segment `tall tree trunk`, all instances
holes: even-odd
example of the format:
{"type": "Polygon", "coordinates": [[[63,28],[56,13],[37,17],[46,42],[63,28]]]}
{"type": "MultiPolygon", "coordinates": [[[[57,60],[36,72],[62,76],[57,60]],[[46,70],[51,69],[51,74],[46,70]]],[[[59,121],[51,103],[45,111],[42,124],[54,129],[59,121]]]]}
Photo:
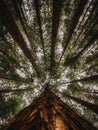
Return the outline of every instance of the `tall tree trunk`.
{"type": "Polygon", "coordinates": [[[33,79],[31,78],[27,78],[15,77],[16,78],[9,76],[11,75],[6,75],[6,76],[3,74],[1,74],[0,77],[0,79],[4,79],[10,81],[22,83],[28,83],[26,84],[33,82],[33,79]]]}
{"type": "Polygon", "coordinates": [[[51,57],[50,66],[52,67],[53,66],[55,61],[54,62],[55,52],[55,47],[57,35],[59,26],[60,19],[61,13],[62,4],[62,0],[61,1],[59,0],[53,0],[53,12],[52,25],[52,30],[51,43],[51,57]]]}
{"type": "Polygon", "coordinates": [[[94,1],[95,0],[91,0],[91,1],[88,6],[80,22],[78,26],[78,29],[80,27],[87,14],[87,13],[89,10],[94,1]]]}
{"type": "Polygon", "coordinates": [[[80,2],[77,10],[74,16],[73,17],[72,26],[70,30],[67,38],[65,44],[63,51],[59,60],[59,64],[64,54],[69,42],[70,42],[70,40],[73,34],[77,24],[81,15],[82,14],[86,4],[87,4],[87,0],[80,0],[80,2]]]}
{"type": "MultiPolygon", "coordinates": [[[[98,52],[96,53],[88,60],[87,61],[86,63],[89,64],[87,63],[92,63],[94,61],[98,60],[98,52]]],[[[98,63],[94,64],[98,66],[98,63]]],[[[97,43],[98,45],[98,42],[97,43]]]]}
{"type": "MultiPolygon", "coordinates": [[[[77,42],[77,41],[81,35],[84,29],[92,15],[96,6],[95,4],[91,11],[88,17],[81,30],[73,44],[74,46],[77,42]]],[[[82,18],[82,20],[83,20],[83,19],[82,18]]]]}
{"type": "Polygon", "coordinates": [[[23,22],[25,21],[24,17],[22,17],[22,11],[21,13],[19,7],[22,6],[18,4],[17,1],[18,0],[14,0],[13,2],[14,8],[16,11],[22,26],[23,26],[23,29],[30,43],[31,43],[31,41],[29,37],[28,32],[26,26],[27,25],[23,22]]]}
{"type": "Polygon", "coordinates": [[[39,72],[39,67],[36,65],[35,60],[32,55],[25,42],[16,24],[7,6],[5,2],[3,1],[5,0],[1,0],[0,5],[0,15],[2,22],[5,26],[13,38],[17,43],[20,47],[26,56],[29,60],[36,71],[38,74],[39,72]]]}
{"type": "Polygon", "coordinates": [[[15,55],[15,56],[19,56],[18,52],[16,50],[12,45],[12,42],[11,44],[1,32],[0,35],[0,36],[3,42],[8,45],[8,46],[15,55]]]}
{"type": "Polygon", "coordinates": [[[10,77],[2,75],[0,75],[0,79],[3,79],[12,81],[14,80],[10,78],[10,77]]]}
{"type": "Polygon", "coordinates": [[[82,48],[81,47],[84,42],[88,37],[91,32],[92,30],[93,32],[93,29],[97,26],[98,22],[98,18],[95,19],[95,17],[92,22],[94,23],[91,25],[91,27],[87,33],[87,35],[86,33],[82,41],[79,46],[78,46],[76,51],[80,49],[78,48],[82,48]]]}
{"type": "Polygon", "coordinates": [[[41,18],[39,6],[39,0],[34,0],[34,3],[36,14],[39,27],[40,36],[42,44],[42,47],[44,55],[44,60],[45,58],[45,52],[44,43],[43,34],[42,27],[41,18]]]}
{"type": "Polygon", "coordinates": [[[77,54],[76,59],[78,59],[82,54],[86,52],[87,49],[93,45],[95,41],[98,37],[98,31],[90,40],[89,42],[88,40],[88,42],[82,50],[77,54]]]}
{"type": "Polygon", "coordinates": [[[98,94],[98,90],[95,90],[83,89],[82,92],[93,94],[98,94]]]}
{"type": "Polygon", "coordinates": [[[19,4],[21,3],[17,0],[18,5],[20,5],[19,8],[19,9],[21,13],[21,15],[23,19],[25,26],[28,30],[28,27],[29,29],[26,17],[24,14],[24,12],[22,7],[23,6],[19,4]]]}
{"type": "Polygon", "coordinates": [[[97,63],[93,65],[92,65],[88,68],[86,68],[79,72],[75,74],[75,76],[80,74],[84,72],[90,71],[92,68],[97,67],[98,67],[98,63],[97,63]]]}
{"type": "Polygon", "coordinates": [[[79,82],[89,82],[98,81],[98,75],[92,75],[92,76],[81,78],[83,79],[78,79],[67,82],[63,83],[60,84],[70,83],[79,82]]]}
{"type": "Polygon", "coordinates": [[[32,90],[34,88],[20,88],[18,89],[0,89],[0,92],[1,94],[6,93],[16,93],[17,92],[19,93],[22,92],[20,93],[32,90]]]}
{"type": "Polygon", "coordinates": [[[97,114],[98,116],[98,105],[91,103],[88,102],[76,97],[70,95],[63,93],[65,94],[61,94],[68,98],[80,104],[85,107],[86,107],[90,110],[97,114]]]}

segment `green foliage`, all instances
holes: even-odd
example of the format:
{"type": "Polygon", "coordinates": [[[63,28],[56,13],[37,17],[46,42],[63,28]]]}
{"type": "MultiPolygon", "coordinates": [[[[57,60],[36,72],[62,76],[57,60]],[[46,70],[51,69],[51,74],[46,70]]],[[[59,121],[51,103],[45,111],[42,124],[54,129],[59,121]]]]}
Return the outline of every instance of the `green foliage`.
{"type": "Polygon", "coordinates": [[[25,102],[21,99],[23,98],[19,96],[20,97],[16,96],[17,97],[8,96],[8,94],[6,98],[5,96],[7,95],[5,95],[1,94],[0,97],[1,101],[0,99],[0,118],[1,120],[5,120],[6,118],[6,122],[12,118],[12,116],[18,114],[16,113],[20,111],[18,110],[20,110],[25,106],[25,102]]]}
{"type": "Polygon", "coordinates": [[[82,89],[81,88],[78,84],[70,84],[69,86],[68,84],[67,90],[73,94],[74,95],[78,95],[82,93],[80,93],[82,89]]]}
{"type": "Polygon", "coordinates": [[[77,59],[77,55],[76,57],[73,53],[73,55],[70,56],[70,55],[67,56],[65,60],[64,65],[71,68],[72,69],[77,69],[80,64],[79,59],[77,59]]]}
{"type": "MultiPolygon", "coordinates": [[[[97,88],[98,84],[97,78],[94,82],[92,80],[83,82],[78,82],[70,84],[69,82],[74,80],[79,79],[85,78],[89,76],[93,76],[94,74],[98,74],[98,45],[97,47],[98,37],[94,35],[98,34],[98,0],[93,1],[89,8],[88,8],[91,1],[88,2],[78,20],[74,17],[77,16],[78,12],[79,4],[81,0],[62,0],[62,7],[59,21],[59,25],[57,33],[57,38],[55,35],[52,37],[56,39],[55,49],[54,50],[55,55],[52,60],[53,60],[52,66],[50,64],[51,60],[50,56],[51,52],[52,31],[56,31],[56,25],[52,27],[53,21],[53,0],[49,0],[44,1],[44,0],[39,1],[39,10],[40,16],[41,32],[40,30],[38,22],[37,14],[36,14],[34,2],[30,0],[23,0],[15,1],[11,0],[5,0],[7,7],[10,12],[10,17],[12,16],[13,20],[16,24],[16,26],[12,24],[12,21],[5,20],[8,23],[4,22],[4,18],[6,19],[8,12],[8,10],[2,18],[1,15],[4,7],[0,8],[0,85],[1,85],[0,89],[4,89],[25,88],[23,87],[34,88],[33,90],[17,93],[9,93],[0,95],[0,119],[2,118],[3,123],[7,121],[26,105],[23,99],[25,98],[26,102],[31,102],[33,96],[38,96],[35,94],[45,89],[47,84],[51,90],[52,90],[56,93],[59,91],[66,92],[74,96],[80,97],[84,100],[89,100],[88,96],[91,95],[90,91],[97,88]],[[82,91],[89,87],[91,90],[87,93],[82,91]],[[14,3],[16,1],[18,9],[19,13],[16,10],[14,3]],[[7,41],[10,42],[11,46],[6,43],[4,38],[5,37],[7,41]],[[44,42],[44,52],[43,54],[42,38],[44,42]],[[18,33],[14,32],[15,27],[19,31],[18,33]],[[24,45],[23,42],[23,39],[26,46],[22,48],[20,46],[24,45]],[[94,37],[94,41],[90,40],[94,37]],[[15,51],[18,53],[15,56],[15,51]],[[37,68],[38,72],[34,69],[37,68]],[[42,30],[42,36],[40,35],[42,30]],[[66,83],[62,85],[62,82],[66,83]],[[4,36],[2,38],[2,33],[4,36]],[[27,50],[25,49],[27,45],[27,50]],[[10,32],[11,29],[12,35],[10,32]],[[86,44],[89,43],[89,46],[86,44]],[[93,9],[93,13],[91,13],[93,9]],[[88,87],[89,81],[90,83],[88,87]]],[[[76,109],[80,108],[78,111],[84,115],[89,120],[93,123],[98,119],[96,115],[94,120],[94,115],[80,106],[77,105],[67,99],[63,97],[69,105],[76,109]]],[[[91,98],[91,102],[98,104],[98,96],[94,94],[95,98],[91,98]]],[[[54,45],[54,41],[52,45],[54,45]]]]}

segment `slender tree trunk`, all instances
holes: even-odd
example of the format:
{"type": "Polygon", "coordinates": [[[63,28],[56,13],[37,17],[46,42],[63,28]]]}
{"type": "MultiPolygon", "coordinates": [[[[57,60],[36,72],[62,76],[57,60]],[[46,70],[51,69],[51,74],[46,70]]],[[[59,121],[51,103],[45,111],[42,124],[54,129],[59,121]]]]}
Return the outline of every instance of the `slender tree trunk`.
{"type": "Polygon", "coordinates": [[[93,23],[90,29],[84,37],[82,41],[79,46],[78,46],[76,51],[80,49],[78,48],[82,48],[81,47],[84,42],[88,37],[91,32],[92,30],[93,32],[93,27],[94,29],[96,25],[97,27],[98,22],[98,18],[95,19],[94,17],[93,22],[93,23]]]}
{"type": "Polygon", "coordinates": [[[2,75],[0,75],[0,79],[10,80],[13,81],[13,79],[10,79],[10,77],[2,75]]]}
{"type": "MultiPolygon", "coordinates": [[[[77,42],[77,41],[81,35],[84,29],[92,15],[96,6],[96,4],[92,9],[92,11],[91,11],[89,16],[83,26],[81,30],[73,44],[74,46],[77,42]]],[[[90,7],[90,6],[89,5],[89,7],[90,7]]],[[[83,19],[82,18],[82,20],[83,20],[83,19]]]]}
{"type": "Polygon", "coordinates": [[[75,76],[80,74],[84,72],[90,71],[92,68],[97,67],[98,67],[98,63],[97,63],[93,65],[88,68],[84,69],[81,71],[75,74],[75,76]]]}
{"type": "Polygon", "coordinates": [[[62,0],[61,1],[59,0],[53,0],[53,12],[52,25],[52,30],[51,43],[51,57],[50,66],[52,67],[53,66],[55,61],[54,62],[55,52],[55,47],[57,35],[59,26],[60,19],[61,13],[62,4],[62,0]]]}
{"type": "Polygon", "coordinates": [[[97,114],[98,116],[98,105],[91,103],[88,102],[76,97],[70,95],[63,93],[65,94],[61,94],[68,98],[80,104],[85,107],[86,107],[90,110],[97,114]]]}
{"type": "Polygon", "coordinates": [[[63,51],[59,60],[59,62],[60,62],[64,54],[69,42],[70,42],[70,40],[73,34],[77,24],[81,15],[82,14],[86,4],[87,4],[87,0],[80,0],[80,2],[77,10],[74,16],[73,17],[72,26],[70,30],[66,41],[65,44],[63,51]]]}
{"type": "MultiPolygon", "coordinates": [[[[96,60],[98,59],[98,52],[94,54],[91,59],[90,59],[85,63],[91,63],[96,60]]],[[[94,64],[98,66],[98,62],[97,64],[94,64]]],[[[98,43],[98,42],[96,43],[97,45],[98,43]]]]}
{"type": "Polygon", "coordinates": [[[86,52],[87,49],[93,45],[95,41],[98,37],[98,31],[90,40],[89,42],[88,40],[88,42],[84,48],[80,51],[76,57],[77,60],[82,54],[86,52]]]}
{"type": "Polygon", "coordinates": [[[20,4],[19,9],[21,13],[21,15],[23,19],[25,26],[27,29],[29,28],[28,25],[26,17],[25,17],[23,9],[18,0],[17,2],[19,6],[20,4]]]}
{"type": "Polygon", "coordinates": [[[89,10],[94,1],[95,0],[92,0],[88,6],[80,22],[78,26],[78,30],[84,20],[87,14],[87,13],[89,10]]]}
{"type": "Polygon", "coordinates": [[[18,52],[14,49],[16,48],[13,48],[12,43],[10,43],[2,33],[0,33],[0,37],[1,37],[3,42],[8,45],[8,46],[15,55],[15,56],[19,56],[18,52]]]}
{"type": "Polygon", "coordinates": [[[22,26],[23,26],[23,29],[30,43],[31,43],[28,33],[26,26],[24,22],[26,20],[23,19],[21,14],[22,14],[20,11],[19,7],[21,6],[17,3],[17,0],[14,0],[13,2],[15,10],[16,10],[18,16],[22,26]]]}
{"type": "Polygon", "coordinates": [[[34,88],[20,88],[22,89],[18,88],[20,89],[0,89],[0,93],[3,93],[1,94],[6,93],[16,93],[17,92],[19,93],[22,92],[20,93],[32,90],[34,88]]]}
{"type": "Polygon", "coordinates": [[[92,75],[94,76],[85,77],[81,79],[78,79],[67,82],[63,83],[60,84],[72,83],[79,82],[89,82],[98,81],[98,75],[92,75]]]}
{"type": "Polygon", "coordinates": [[[4,79],[10,81],[22,83],[28,83],[26,84],[33,82],[33,79],[31,78],[22,78],[20,77],[16,78],[18,77],[13,78],[15,77],[11,77],[8,75],[6,76],[1,74],[0,77],[0,79],[4,79]]]}
{"type": "Polygon", "coordinates": [[[36,70],[37,74],[39,73],[39,67],[36,65],[35,60],[32,55],[25,42],[16,24],[7,6],[5,2],[3,1],[5,0],[1,0],[0,5],[0,15],[2,22],[5,26],[13,38],[15,40],[22,50],[31,63],[35,70],[36,70]]]}
{"type": "MultiPolygon", "coordinates": [[[[23,16],[24,11],[23,13],[22,8],[21,6],[17,0],[14,0],[13,2],[15,10],[16,10],[18,16],[24,31],[24,32],[26,35],[31,47],[32,47],[31,43],[32,45],[32,41],[29,35],[29,30],[28,32],[29,28],[26,22],[25,23],[26,20],[24,14],[23,16]]],[[[34,52],[35,51],[33,47],[33,52],[34,56],[36,56],[36,54],[34,52]]],[[[35,46],[34,43],[33,46],[35,46]]]]}
{"type": "Polygon", "coordinates": [[[39,27],[40,36],[42,44],[43,54],[44,52],[44,57],[45,59],[45,54],[44,43],[43,34],[42,27],[41,18],[39,6],[39,0],[34,0],[34,3],[36,14],[39,27]]]}
{"type": "Polygon", "coordinates": [[[83,89],[82,92],[88,93],[92,94],[90,93],[94,94],[98,94],[98,90],[93,90],[83,89]]]}

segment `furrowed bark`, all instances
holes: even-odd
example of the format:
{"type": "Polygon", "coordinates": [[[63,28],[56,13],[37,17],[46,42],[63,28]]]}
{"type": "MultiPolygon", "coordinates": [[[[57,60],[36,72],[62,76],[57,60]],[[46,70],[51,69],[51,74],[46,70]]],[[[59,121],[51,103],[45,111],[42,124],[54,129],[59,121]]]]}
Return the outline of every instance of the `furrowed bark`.
{"type": "Polygon", "coordinates": [[[78,23],[80,17],[83,12],[84,9],[86,4],[87,4],[87,0],[80,0],[80,2],[77,10],[74,16],[73,17],[73,21],[71,29],[70,29],[68,37],[67,37],[63,51],[59,60],[59,64],[63,56],[68,45],[68,43],[69,43],[71,38],[78,23]]]}
{"type": "Polygon", "coordinates": [[[53,93],[48,91],[46,92],[45,90],[45,93],[42,93],[41,96],[40,96],[32,102],[29,106],[25,108],[16,115],[10,122],[7,126],[5,126],[4,130],[8,130],[8,129],[12,130],[16,129],[19,130],[19,129],[23,130],[27,129],[25,130],[54,130],[58,128],[62,128],[64,130],[70,129],[71,130],[95,130],[89,122],[88,124],[88,121],[84,119],[78,114],[74,111],[58,97],[53,93]],[[63,125],[61,125],[62,123],[56,122],[57,116],[63,122],[63,125]]]}
{"type": "Polygon", "coordinates": [[[7,7],[6,2],[5,4],[4,0],[1,0],[0,5],[0,16],[3,24],[7,29],[15,41],[20,47],[26,56],[29,60],[36,71],[38,73],[39,73],[39,69],[35,62],[35,60],[32,55],[25,42],[16,24],[8,8],[7,7]]]}

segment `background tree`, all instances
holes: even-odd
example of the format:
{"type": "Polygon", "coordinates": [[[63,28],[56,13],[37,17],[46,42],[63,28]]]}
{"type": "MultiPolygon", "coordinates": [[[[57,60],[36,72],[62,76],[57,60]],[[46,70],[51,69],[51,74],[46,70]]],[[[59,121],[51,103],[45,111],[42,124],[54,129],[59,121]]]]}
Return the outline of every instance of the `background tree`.
{"type": "Polygon", "coordinates": [[[65,93],[71,97],[75,97],[80,100],[88,102],[95,105],[98,105],[98,0],[66,0],[68,1],[60,0],[45,0],[47,1],[41,0],[1,0],[0,3],[0,100],[0,113],[0,120],[1,124],[0,128],[21,109],[27,105],[43,91],[47,87],[53,91],[59,96],[67,103],[73,108],[81,115],[86,118],[94,125],[97,123],[98,117],[94,112],[92,112],[87,108],[67,98],[63,94],[65,93]]]}

